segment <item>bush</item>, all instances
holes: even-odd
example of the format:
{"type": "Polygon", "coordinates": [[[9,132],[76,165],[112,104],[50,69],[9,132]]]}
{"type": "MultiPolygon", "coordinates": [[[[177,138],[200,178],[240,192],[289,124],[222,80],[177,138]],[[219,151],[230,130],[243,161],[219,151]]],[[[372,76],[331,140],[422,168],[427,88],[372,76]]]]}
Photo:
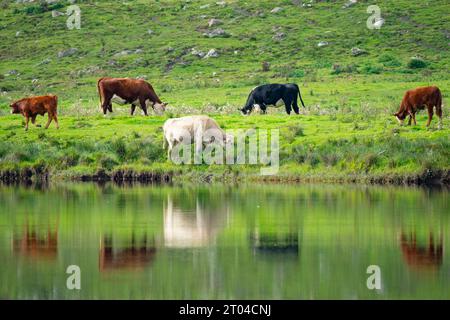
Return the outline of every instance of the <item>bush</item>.
{"type": "Polygon", "coordinates": [[[53,3],[51,4],[44,0],[41,0],[38,4],[34,4],[21,9],[15,8],[13,12],[13,13],[17,14],[20,13],[24,13],[28,15],[40,14],[46,12],[55,10],[60,9],[64,7],[64,3],[53,3]]]}
{"type": "Polygon", "coordinates": [[[291,71],[288,76],[294,78],[300,78],[304,77],[305,73],[304,70],[298,69],[291,71]]]}
{"type": "Polygon", "coordinates": [[[126,159],[127,155],[127,150],[125,142],[123,138],[120,138],[112,142],[111,147],[112,145],[112,149],[117,155],[120,160],[123,161],[126,159]]]}
{"type": "Polygon", "coordinates": [[[332,67],[332,69],[331,74],[336,75],[343,73],[353,73],[357,71],[357,67],[355,64],[351,64],[346,66],[343,66],[338,64],[334,64],[332,67]]]}
{"type": "Polygon", "coordinates": [[[383,64],[383,66],[388,67],[397,67],[401,66],[401,62],[391,54],[382,54],[377,61],[383,64]]]}
{"type": "Polygon", "coordinates": [[[114,167],[115,166],[119,164],[117,160],[113,157],[110,155],[106,154],[100,156],[99,161],[98,161],[102,168],[108,170],[112,170],[114,167]]]}
{"type": "Polygon", "coordinates": [[[383,67],[378,65],[367,64],[363,66],[362,65],[361,71],[362,73],[367,74],[379,74],[383,71],[383,67]]]}
{"type": "Polygon", "coordinates": [[[413,69],[424,68],[428,65],[427,64],[424,59],[423,59],[419,57],[412,57],[409,61],[407,65],[408,68],[413,69]]]}
{"type": "Polygon", "coordinates": [[[283,137],[287,140],[288,143],[292,143],[295,139],[296,137],[300,136],[304,136],[304,132],[302,127],[297,125],[291,125],[287,127],[282,129],[281,133],[283,137]]]}

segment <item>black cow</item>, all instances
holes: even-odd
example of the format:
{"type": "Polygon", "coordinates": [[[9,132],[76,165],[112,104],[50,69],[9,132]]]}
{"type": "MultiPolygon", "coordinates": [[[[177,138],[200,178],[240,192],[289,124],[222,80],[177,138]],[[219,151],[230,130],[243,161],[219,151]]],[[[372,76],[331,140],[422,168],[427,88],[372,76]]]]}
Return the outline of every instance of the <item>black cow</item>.
{"type": "Polygon", "coordinates": [[[268,105],[277,106],[284,102],[287,114],[290,114],[291,110],[291,105],[297,115],[299,112],[299,108],[297,102],[297,96],[299,97],[303,107],[305,107],[297,84],[268,84],[259,86],[253,89],[249,95],[245,106],[240,111],[245,115],[250,114],[256,104],[257,104],[264,114],[265,112],[268,105]]]}

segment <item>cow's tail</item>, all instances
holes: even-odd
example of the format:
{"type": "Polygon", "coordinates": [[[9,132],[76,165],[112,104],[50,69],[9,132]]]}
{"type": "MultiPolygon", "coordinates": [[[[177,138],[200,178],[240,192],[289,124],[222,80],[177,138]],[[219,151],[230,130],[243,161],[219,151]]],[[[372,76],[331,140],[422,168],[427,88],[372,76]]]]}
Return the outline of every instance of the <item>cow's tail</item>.
{"type": "Polygon", "coordinates": [[[58,100],[58,96],[54,95],[55,107],[55,116],[57,113],[58,100]]]}
{"type": "Polygon", "coordinates": [[[299,85],[296,85],[298,93],[298,95],[300,99],[301,103],[304,109],[305,108],[306,108],[301,96],[300,90],[298,86],[299,85]]]}
{"type": "Polygon", "coordinates": [[[438,88],[437,90],[437,94],[438,94],[437,98],[436,109],[436,113],[441,119],[442,115],[442,95],[440,90],[438,88]]]}
{"type": "Polygon", "coordinates": [[[101,90],[100,89],[100,82],[105,78],[100,78],[97,82],[97,87],[99,96],[100,104],[100,108],[102,107],[104,98],[101,90]]]}

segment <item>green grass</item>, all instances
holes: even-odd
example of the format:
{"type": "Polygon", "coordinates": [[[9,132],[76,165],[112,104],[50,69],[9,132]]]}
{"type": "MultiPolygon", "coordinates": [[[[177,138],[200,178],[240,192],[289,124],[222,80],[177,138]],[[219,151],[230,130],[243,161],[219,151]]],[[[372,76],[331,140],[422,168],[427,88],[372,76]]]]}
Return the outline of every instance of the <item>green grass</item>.
{"type": "MultiPolygon", "coordinates": [[[[281,166],[278,179],[347,180],[357,178],[361,180],[377,177],[412,176],[420,174],[426,170],[450,169],[450,148],[447,129],[437,131],[436,124],[429,129],[424,126],[425,116],[418,117],[419,125],[415,127],[398,127],[394,119],[371,117],[367,118],[357,113],[336,113],[325,115],[304,115],[288,117],[282,114],[256,115],[245,117],[238,115],[229,116],[216,114],[214,116],[222,127],[228,130],[237,129],[280,129],[280,158],[281,166]]],[[[59,131],[53,127],[47,130],[35,127],[25,132],[16,116],[5,116],[0,131],[0,169],[8,169],[39,168],[56,176],[65,178],[91,174],[101,169],[110,172],[121,170],[167,172],[190,178],[212,175],[216,178],[231,177],[239,179],[259,179],[259,165],[227,165],[223,166],[191,165],[178,166],[168,161],[162,146],[162,131],[163,117],[138,117],[118,116],[105,118],[101,116],[83,117],[62,117],[59,131]]]]}
{"type": "Polygon", "coordinates": [[[441,17],[449,12],[448,1],[378,1],[385,23],[380,30],[369,30],[366,26],[368,3],[361,2],[347,9],[342,8],[344,1],[313,1],[313,8],[303,8],[288,0],[248,2],[228,0],[223,7],[213,1],[129,1],[125,3],[113,1],[75,1],[81,8],[81,30],[67,30],[65,16],[52,18],[51,9],[65,12],[68,2],[60,1],[55,8],[37,3],[23,4],[2,0],[0,17],[0,170],[43,167],[58,177],[76,177],[102,168],[110,172],[124,168],[140,171],[180,172],[187,178],[212,173],[218,176],[255,176],[259,168],[248,166],[238,167],[176,166],[168,162],[162,147],[162,117],[128,116],[129,108],[114,106],[114,116],[103,118],[98,107],[97,80],[101,76],[145,77],[154,87],[162,100],[171,104],[165,117],[204,113],[213,116],[227,129],[246,128],[281,128],[281,176],[321,179],[345,179],[417,175],[428,169],[449,170],[449,160],[447,100],[450,90],[448,36],[450,21],[441,17]],[[283,115],[283,110],[271,110],[268,116],[241,117],[237,112],[254,86],[273,82],[297,82],[307,107],[300,117],[283,115]],[[397,109],[405,91],[421,85],[438,85],[444,95],[444,130],[436,131],[436,118],[429,130],[424,127],[426,119],[423,113],[418,117],[419,125],[415,127],[398,127],[391,115],[397,109]],[[10,102],[21,97],[48,93],[58,94],[61,130],[33,128],[26,134],[19,116],[8,116],[10,102]],[[221,27],[232,36],[225,38],[208,38],[203,36],[210,18],[222,19],[221,27]],[[192,48],[205,52],[214,47],[219,53],[219,58],[202,59],[190,54],[192,48]],[[58,51],[77,48],[77,52],[69,57],[57,58],[58,51]],[[350,54],[353,46],[366,50],[368,54],[354,57],[350,54]],[[281,42],[271,38],[278,31],[286,33],[281,42]],[[117,56],[122,50],[139,50],[143,52],[117,56]],[[269,13],[276,5],[286,9],[276,14],[269,13]],[[263,73],[262,64],[265,60],[270,63],[270,70],[263,73]],[[321,40],[330,44],[321,48],[316,47],[321,40]]]}

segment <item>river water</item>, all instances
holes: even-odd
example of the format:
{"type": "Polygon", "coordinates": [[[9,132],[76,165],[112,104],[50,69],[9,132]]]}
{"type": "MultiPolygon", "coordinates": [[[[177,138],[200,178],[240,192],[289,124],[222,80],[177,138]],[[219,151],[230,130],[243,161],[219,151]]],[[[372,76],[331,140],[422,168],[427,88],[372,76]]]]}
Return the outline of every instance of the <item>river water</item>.
{"type": "Polygon", "coordinates": [[[268,185],[138,186],[126,187],[90,184],[57,184],[44,188],[0,186],[0,298],[7,299],[331,299],[429,299],[450,299],[450,206],[448,190],[399,187],[374,187],[350,185],[268,185]],[[80,283],[81,290],[73,289],[73,283],[80,283]],[[68,266],[76,266],[72,273],[67,273],[68,266]]]}

